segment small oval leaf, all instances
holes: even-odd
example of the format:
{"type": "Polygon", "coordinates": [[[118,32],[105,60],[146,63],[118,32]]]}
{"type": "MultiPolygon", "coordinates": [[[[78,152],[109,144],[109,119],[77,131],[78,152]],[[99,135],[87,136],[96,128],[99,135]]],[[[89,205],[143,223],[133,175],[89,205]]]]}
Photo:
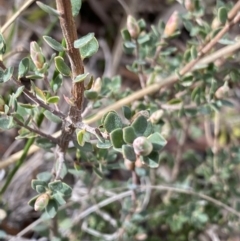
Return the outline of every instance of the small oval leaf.
{"type": "Polygon", "coordinates": [[[63,58],[59,56],[58,56],[54,58],[55,64],[55,65],[57,69],[61,74],[65,76],[69,76],[71,75],[71,71],[68,65],[65,63],[63,58]]]}
{"type": "Polygon", "coordinates": [[[44,11],[50,15],[58,16],[60,15],[58,11],[41,2],[39,1],[36,2],[39,7],[44,11]]]}
{"type": "Polygon", "coordinates": [[[61,52],[65,50],[63,46],[60,44],[62,43],[60,43],[54,39],[48,36],[43,36],[43,38],[48,45],[55,50],[61,52]]]}
{"type": "Polygon", "coordinates": [[[51,112],[47,110],[45,111],[44,112],[44,116],[49,120],[55,123],[60,123],[61,121],[61,119],[57,116],[55,115],[51,112]]]}

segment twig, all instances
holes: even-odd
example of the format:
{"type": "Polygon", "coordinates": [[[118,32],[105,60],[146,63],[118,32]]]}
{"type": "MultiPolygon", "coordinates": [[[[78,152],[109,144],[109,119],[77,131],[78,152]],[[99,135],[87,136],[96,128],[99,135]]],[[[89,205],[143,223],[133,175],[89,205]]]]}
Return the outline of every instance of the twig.
{"type": "Polygon", "coordinates": [[[13,117],[14,121],[20,126],[30,131],[31,132],[35,133],[43,137],[48,139],[50,141],[56,144],[58,143],[58,140],[50,135],[47,134],[37,129],[31,128],[30,126],[26,125],[17,119],[18,118],[13,117]]]}
{"type": "Polygon", "coordinates": [[[24,10],[31,4],[36,0],[29,0],[25,2],[20,9],[17,9],[19,10],[15,12],[9,20],[5,23],[1,29],[1,32],[4,33],[7,29],[24,10]]]}
{"type": "MultiPolygon", "coordinates": [[[[50,111],[52,113],[63,119],[64,118],[66,117],[63,113],[52,108],[48,105],[46,104],[42,101],[37,98],[31,92],[25,88],[24,87],[23,92],[28,99],[34,102],[43,108],[50,111]]],[[[13,75],[11,79],[20,87],[25,86],[23,85],[22,85],[20,81],[18,81],[13,75]]],[[[1,69],[5,70],[7,69],[3,62],[1,60],[0,62],[0,68],[3,68],[1,69]]]]}

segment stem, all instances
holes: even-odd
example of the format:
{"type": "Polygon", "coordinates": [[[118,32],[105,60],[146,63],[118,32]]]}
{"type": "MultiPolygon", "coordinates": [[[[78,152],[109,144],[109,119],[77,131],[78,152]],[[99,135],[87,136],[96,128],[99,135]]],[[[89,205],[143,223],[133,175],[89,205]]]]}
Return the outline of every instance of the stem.
{"type": "MultiPolygon", "coordinates": [[[[67,52],[70,63],[71,64],[72,78],[73,80],[77,76],[84,73],[84,69],[83,62],[81,58],[80,53],[78,49],[74,48],[74,41],[77,40],[77,32],[72,14],[72,8],[70,0],[56,0],[57,9],[60,15],[59,18],[62,31],[64,37],[66,42],[67,52]]],[[[74,102],[74,106],[71,106],[68,115],[67,119],[64,120],[62,129],[62,133],[60,137],[59,144],[59,148],[57,148],[57,154],[58,158],[57,161],[59,165],[56,171],[56,175],[55,180],[57,180],[60,176],[61,171],[64,163],[64,156],[66,151],[68,147],[69,141],[71,140],[76,128],[73,124],[77,123],[77,122],[81,121],[82,108],[84,97],[84,82],[78,83],[72,83],[72,88],[71,92],[72,94],[72,98],[74,102]],[[71,121],[67,121],[68,118],[71,121]]]]}
{"type": "Polygon", "coordinates": [[[56,138],[55,138],[50,135],[46,134],[41,131],[37,129],[31,128],[30,126],[26,125],[20,121],[16,118],[13,117],[14,121],[20,126],[24,128],[25,128],[31,132],[35,133],[45,138],[46,138],[50,141],[57,144],[58,143],[56,138]]]}

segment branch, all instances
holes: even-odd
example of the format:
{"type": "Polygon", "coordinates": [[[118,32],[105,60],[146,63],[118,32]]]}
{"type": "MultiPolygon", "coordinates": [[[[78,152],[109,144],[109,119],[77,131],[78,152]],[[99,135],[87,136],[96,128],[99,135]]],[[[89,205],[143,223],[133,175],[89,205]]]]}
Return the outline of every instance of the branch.
{"type": "MultiPolygon", "coordinates": [[[[56,115],[62,119],[66,117],[63,113],[52,108],[51,107],[35,97],[30,91],[25,88],[24,87],[23,92],[27,98],[40,106],[45,109],[50,111],[52,113],[56,115]]],[[[13,75],[11,79],[20,87],[25,86],[23,85],[22,85],[20,81],[18,81],[13,75]]],[[[3,62],[0,59],[0,69],[1,67],[4,71],[5,70],[7,69],[3,62]]]]}
{"type": "Polygon", "coordinates": [[[17,119],[18,118],[13,117],[14,121],[20,126],[30,131],[31,132],[35,133],[45,138],[46,138],[53,143],[57,144],[58,142],[58,140],[50,135],[46,134],[41,131],[37,129],[31,128],[30,126],[26,125],[17,119]]]}

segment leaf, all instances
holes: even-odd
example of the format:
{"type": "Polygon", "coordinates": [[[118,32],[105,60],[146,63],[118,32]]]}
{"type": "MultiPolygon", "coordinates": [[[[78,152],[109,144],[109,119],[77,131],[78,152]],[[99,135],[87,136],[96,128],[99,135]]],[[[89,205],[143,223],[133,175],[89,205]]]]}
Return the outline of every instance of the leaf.
{"type": "Polygon", "coordinates": [[[6,51],[6,44],[2,34],[0,32],[0,54],[3,55],[6,51]]]}
{"type": "Polygon", "coordinates": [[[227,21],[228,17],[228,13],[226,8],[224,7],[220,7],[218,10],[218,15],[217,13],[219,21],[223,24],[227,21]]]}
{"type": "Polygon", "coordinates": [[[96,146],[98,147],[96,148],[103,149],[109,149],[112,145],[110,141],[106,140],[105,141],[104,143],[100,141],[99,140],[96,146]]]}
{"type": "Polygon", "coordinates": [[[17,90],[15,94],[15,97],[18,98],[21,94],[23,91],[25,87],[24,86],[20,86],[17,90]]]}
{"type": "Polygon", "coordinates": [[[96,100],[98,97],[98,92],[91,90],[85,90],[84,93],[84,95],[87,99],[92,100],[96,100]]]}
{"type": "Polygon", "coordinates": [[[136,135],[133,127],[132,126],[128,126],[128,127],[123,128],[123,138],[126,143],[131,144],[133,143],[134,139],[136,139],[137,136],[136,135]]]}
{"type": "Polygon", "coordinates": [[[57,51],[62,52],[65,50],[61,43],[60,43],[54,39],[49,36],[43,36],[43,38],[48,45],[52,48],[57,51]]]}
{"type": "Polygon", "coordinates": [[[84,134],[87,132],[85,130],[81,130],[77,132],[77,141],[80,146],[84,146],[85,142],[84,134]]]}
{"type": "Polygon", "coordinates": [[[44,181],[36,179],[34,179],[31,181],[31,185],[32,189],[36,190],[36,186],[41,185],[47,187],[47,183],[44,181]]]}
{"type": "Polygon", "coordinates": [[[6,70],[4,70],[2,78],[2,81],[1,80],[1,79],[0,77],[0,82],[4,81],[2,82],[6,82],[11,79],[13,74],[14,68],[12,67],[7,68],[6,70]]]}
{"type": "Polygon", "coordinates": [[[132,146],[128,145],[124,145],[122,146],[123,156],[124,158],[129,160],[132,161],[136,161],[136,155],[132,146]]]}
{"type": "Polygon", "coordinates": [[[93,166],[93,170],[97,176],[101,179],[105,178],[104,177],[103,174],[98,168],[94,167],[93,166]]]}
{"type": "Polygon", "coordinates": [[[34,197],[28,201],[28,205],[32,206],[33,208],[35,203],[35,202],[40,195],[38,195],[34,197]]]}
{"type": "Polygon", "coordinates": [[[54,147],[55,147],[56,144],[52,143],[52,142],[45,138],[39,137],[38,139],[37,137],[36,144],[36,145],[43,149],[48,150],[49,150],[54,147]]]}
{"type": "Polygon", "coordinates": [[[53,196],[52,194],[52,196],[60,206],[66,204],[66,202],[62,196],[63,195],[57,192],[56,193],[55,192],[53,196]]]}
{"type": "Polygon", "coordinates": [[[63,188],[63,184],[62,181],[56,180],[58,181],[50,182],[48,185],[49,189],[53,191],[54,192],[59,191],[63,188]]]}
{"type": "Polygon", "coordinates": [[[85,79],[89,74],[90,73],[85,73],[80,75],[79,75],[74,78],[73,82],[76,83],[84,81],[85,79]]]}
{"type": "Polygon", "coordinates": [[[122,108],[124,116],[126,119],[130,120],[132,116],[132,112],[130,108],[127,106],[123,106],[122,108]]]}
{"type": "Polygon", "coordinates": [[[46,188],[45,187],[41,185],[37,185],[36,187],[36,191],[39,193],[45,193],[46,192],[46,188]]]}
{"type": "Polygon", "coordinates": [[[145,132],[144,130],[143,136],[148,137],[153,131],[153,126],[151,122],[149,121],[147,121],[147,126],[145,132]]]}
{"type": "Polygon", "coordinates": [[[94,37],[94,33],[88,33],[88,34],[84,36],[79,39],[74,41],[74,48],[80,48],[88,44],[94,37]]]}
{"type": "Polygon", "coordinates": [[[34,85],[32,81],[32,85],[34,92],[35,90],[36,95],[38,98],[46,103],[46,97],[44,92],[39,88],[34,85]]]}
{"type": "Polygon", "coordinates": [[[62,75],[60,74],[59,74],[53,79],[52,80],[50,84],[54,92],[55,93],[56,93],[58,89],[62,86],[62,81],[63,83],[62,79],[62,75]]]}
{"type": "Polygon", "coordinates": [[[60,98],[59,96],[51,96],[53,97],[49,97],[47,100],[47,104],[48,103],[54,104],[59,102],[60,98]]]}
{"type": "Polygon", "coordinates": [[[52,178],[52,174],[49,172],[41,172],[43,173],[39,173],[37,176],[37,179],[45,182],[49,182],[51,179],[52,178]]]}
{"type": "Polygon", "coordinates": [[[123,29],[122,31],[121,29],[121,34],[124,41],[131,41],[131,36],[128,30],[127,29],[123,29]]]}
{"type": "Polygon", "coordinates": [[[51,112],[47,110],[44,111],[44,116],[49,120],[55,123],[60,123],[62,121],[60,117],[59,119],[59,117],[55,115],[51,112]]]}
{"type": "Polygon", "coordinates": [[[109,133],[118,128],[122,128],[123,124],[122,125],[122,121],[121,119],[116,112],[109,112],[106,116],[103,123],[103,127],[105,128],[108,133],[109,133]]]}
{"type": "Polygon", "coordinates": [[[57,69],[61,74],[65,76],[69,76],[71,75],[71,71],[68,65],[65,63],[63,58],[59,56],[58,56],[54,58],[55,64],[55,65],[57,69]]]}
{"type": "Polygon", "coordinates": [[[1,118],[0,116],[0,129],[3,130],[7,130],[11,128],[11,124],[13,120],[13,119],[14,118],[10,117],[5,116],[7,117],[2,116],[1,118]]]}
{"type": "Polygon", "coordinates": [[[57,10],[52,8],[45,4],[39,1],[36,1],[37,5],[44,11],[50,15],[58,16],[60,15],[58,11],[57,10]]]}
{"type": "Polygon", "coordinates": [[[50,218],[54,218],[57,213],[58,209],[58,205],[56,201],[54,199],[50,199],[48,204],[46,208],[45,207],[47,214],[48,214],[50,218]]]}
{"type": "Polygon", "coordinates": [[[192,59],[196,59],[198,55],[198,54],[196,46],[192,46],[190,51],[191,53],[191,57],[192,59]]]}
{"type": "Polygon", "coordinates": [[[18,79],[19,79],[24,76],[25,76],[29,69],[30,62],[28,57],[27,57],[23,59],[22,59],[19,64],[18,71],[18,79]]]}
{"type": "Polygon", "coordinates": [[[118,129],[113,130],[110,134],[110,139],[114,148],[122,148],[122,145],[126,144],[125,143],[123,139],[123,130],[120,128],[118,129]]]}
{"type": "Polygon", "coordinates": [[[78,15],[82,5],[82,0],[71,0],[72,10],[72,14],[73,16],[77,16],[78,15]]]}
{"type": "Polygon", "coordinates": [[[95,37],[91,40],[85,45],[81,47],[80,46],[80,51],[82,59],[84,59],[90,57],[95,54],[98,50],[99,46],[97,39],[95,37]]]}
{"type": "Polygon", "coordinates": [[[143,163],[150,167],[151,168],[157,168],[159,165],[159,158],[160,160],[158,152],[151,152],[153,153],[149,153],[151,154],[147,156],[142,156],[140,157],[143,163]]]}
{"type": "Polygon", "coordinates": [[[148,137],[148,140],[152,143],[153,147],[153,150],[156,151],[160,151],[167,143],[167,141],[165,139],[160,133],[156,132],[154,133],[148,137]]]}
{"type": "Polygon", "coordinates": [[[62,189],[58,191],[61,193],[66,197],[67,197],[71,196],[72,190],[72,188],[68,185],[66,183],[62,183],[62,189]]]}
{"type": "Polygon", "coordinates": [[[147,119],[142,115],[139,116],[135,119],[131,125],[133,127],[134,131],[135,132],[137,136],[142,136],[146,129],[148,124],[147,119]]]}

